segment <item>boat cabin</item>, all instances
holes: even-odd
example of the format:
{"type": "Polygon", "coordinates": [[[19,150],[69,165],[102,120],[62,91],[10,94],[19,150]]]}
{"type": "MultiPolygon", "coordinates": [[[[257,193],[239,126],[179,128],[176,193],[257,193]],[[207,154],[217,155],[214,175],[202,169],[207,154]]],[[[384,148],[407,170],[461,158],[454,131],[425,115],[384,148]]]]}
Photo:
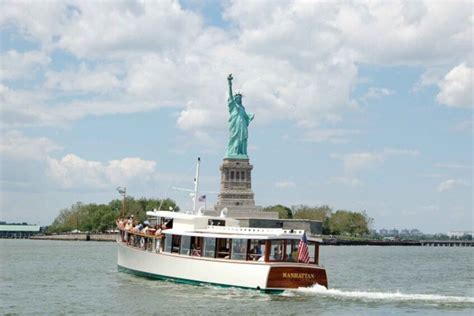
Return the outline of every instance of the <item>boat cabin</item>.
{"type": "MultiPolygon", "coordinates": [[[[304,233],[304,230],[296,230],[238,227],[238,221],[231,218],[178,213],[163,211],[146,212],[151,217],[150,221],[155,222],[161,227],[165,227],[159,237],[139,234],[144,240],[135,243],[143,248],[154,252],[175,254],[185,256],[191,256],[205,259],[250,261],[271,263],[284,262],[298,262],[298,249],[301,238],[304,233]]],[[[309,263],[319,265],[319,249],[320,239],[309,238],[307,242],[309,255],[309,263]]]]}

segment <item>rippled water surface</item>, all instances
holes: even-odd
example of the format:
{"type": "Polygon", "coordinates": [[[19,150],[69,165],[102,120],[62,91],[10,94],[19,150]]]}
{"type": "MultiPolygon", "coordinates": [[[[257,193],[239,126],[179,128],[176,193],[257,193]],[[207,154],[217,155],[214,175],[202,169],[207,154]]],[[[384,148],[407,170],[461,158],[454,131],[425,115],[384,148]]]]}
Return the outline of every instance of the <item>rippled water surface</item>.
{"type": "Polygon", "coordinates": [[[422,247],[342,247],[326,246],[321,248],[321,261],[327,268],[330,290],[318,287],[284,292],[278,295],[264,294],[256,291],[185,285],[147,279],[117,272],[115,243],[20,240],[0,240],[0,314],[115,314],[206,315],[211,314],[224,315],[373,315],[400,314],[447,315],[474,315],[474,248],[422,247]]]}

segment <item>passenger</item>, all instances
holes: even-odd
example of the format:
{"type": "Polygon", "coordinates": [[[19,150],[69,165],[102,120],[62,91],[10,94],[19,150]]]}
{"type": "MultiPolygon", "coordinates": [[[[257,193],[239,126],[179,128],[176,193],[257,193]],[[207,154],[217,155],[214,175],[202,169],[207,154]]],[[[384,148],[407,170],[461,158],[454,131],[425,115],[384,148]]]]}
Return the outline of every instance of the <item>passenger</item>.
{"type": "Polygon", "coordinates": [[[254,249],[255,249],[256,256],[254,260],[259,260],[261,258],[262,252],[259,244],[257,244],[254,249]]]}
{"type": "Polygon", "coordinates": [[[162,234],[162,230],[160,225],[157,225],[156,228],[156,230],[154,235],[157,236],[161,236],[162,234]]]}
{"type": "Polygon", "coordinates": [[[251,249],[250,254],[250,258],[255,261],[256,260],[258,260],[261,256],[261,252],[260,245],[258,244],[251,249]]]}
{"type": "Polygon", "coordinates": [[[192,256],[196,256],[200,257],[201,255],[201,250],[199,246],[194,246],[193,244],[193,249],[191,254],[192,256]]]}
{"type": "Polygon", "coordinates": [[[145,221],[144,224],[144,226],[142,230],[141,231],[142,234],[148,234],[149,232],[150,227],[149,226],[149,221],[145,221]]]}
{"type": "Polygon", "coordinates": [[[298,249],[296,246],[295,249],[293,251],[291,255],[292,261],[297,262],[298,260],[298,249]]]}
{"type": "Polygon", "coordinates": [[[133,227],[133,215],[131,215],[131,217],[130,215],[126,221],[125,225],[125,229],[126,231],[130,231],[133,227]]]}
{"type": "Polygon", "coordinates": [[[132,232],[137,233],[141,232],[144,227],[145,226],[141,223],[139,223],[139,224],[135,226],[132,230],[132,232]]]}
{"type": "Polygon", "coordinates": [[[116,221],[117,228],[120,230],[123,230],[124,228],[124,221],[120,218],[119,217],[116,221]]]}
{"type": "Polygon", "coordinates": [[[277,246],[275,247],[274,248],[274,252],[273,259],[277,261],[281,260],[282,256],[281,255],[281,251],[280,251],[278,246],[277,246]]]}

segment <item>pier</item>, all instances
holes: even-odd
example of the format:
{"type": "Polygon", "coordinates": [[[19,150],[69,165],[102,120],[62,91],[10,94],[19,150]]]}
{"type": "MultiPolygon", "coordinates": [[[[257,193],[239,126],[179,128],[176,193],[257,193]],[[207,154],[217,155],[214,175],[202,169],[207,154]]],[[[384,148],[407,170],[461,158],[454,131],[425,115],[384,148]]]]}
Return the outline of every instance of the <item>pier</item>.
{"type": "Polygon", "coordinates": [[[424,241],[420,241],[421,245],[421,246],[442,247],[473,247],[474,245],[473,241],[471,240],[422,240],[424,241]]]}
{"type": "Polygon", "coordinates": [[[90,233],[78,233],[76,234],[71,234],[49,235],[43,235],[33,236],[29,239],[40,240],[52,240],[73,241],[102,241],[115,242],[117,234],[111,233],[112,234],[90,233]]]}
{"type": "Polygon", "coordinates": [[[474,247],[474,242],[471,240],[422,240],[418,241],[414,240],[359,240],[331,239],[327,239],[323,238],[323,242],[322,245],[347,246],[419,246],[442,247],[474,247]]]}

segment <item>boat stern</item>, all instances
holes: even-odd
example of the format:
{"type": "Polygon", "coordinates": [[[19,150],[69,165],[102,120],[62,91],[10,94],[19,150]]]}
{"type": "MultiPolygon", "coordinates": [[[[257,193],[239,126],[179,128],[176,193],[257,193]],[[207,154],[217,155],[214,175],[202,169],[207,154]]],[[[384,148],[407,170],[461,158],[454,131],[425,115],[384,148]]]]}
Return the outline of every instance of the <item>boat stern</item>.
{"type": "Polygon", "coordinates": [[[328,282],[325,268],[317,266],[286,266],[282,267],[271,267],[269,271],[266,289],[288,289],[304,287],[310,287],[316,284],[321,285],[328,288],[328,282]]]}

